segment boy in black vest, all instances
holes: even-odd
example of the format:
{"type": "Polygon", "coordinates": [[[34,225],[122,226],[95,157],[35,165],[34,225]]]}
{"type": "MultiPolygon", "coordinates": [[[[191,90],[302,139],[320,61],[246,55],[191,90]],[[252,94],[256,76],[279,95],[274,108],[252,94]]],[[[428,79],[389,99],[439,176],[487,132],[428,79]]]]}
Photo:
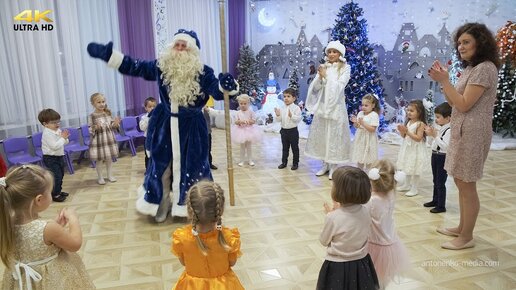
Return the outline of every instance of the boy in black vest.
{"type": "Polygon", "coordinates": [[[446,153],[450,140],[450,121],[452,108],[446,101],[436,107],[434,111],[435,113],[435,123],[441,127],[439,129],[428,126],[425,129],[426,134],[434,138],[432,144],[432,153],[431,162],[433,177],[434,188],[432,201],[428,202],[423,205],[426,207],[435,207],[430,210],[431,213],[440,213],[446,211],[445,202],[446,204],[446,188],[445,184],[447,179],[447,173],[444,168],[446,153]]]}

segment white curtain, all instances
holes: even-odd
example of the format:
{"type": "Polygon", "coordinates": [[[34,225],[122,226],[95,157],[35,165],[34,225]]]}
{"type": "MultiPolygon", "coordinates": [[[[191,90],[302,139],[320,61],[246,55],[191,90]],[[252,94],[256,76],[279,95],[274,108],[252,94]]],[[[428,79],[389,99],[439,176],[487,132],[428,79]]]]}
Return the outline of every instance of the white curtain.
{"type": "Polygon", "coordinates": [[[219,16],[218,1],[214,0],[168,0],[166,3],[167,17],[167,30],[169,34],[169,42],[177,31],[181,28],[195,31],[199,39],[201,47],[201,57],[204,63],[214,69],[216,77],[220,73],[222,68],[221,63],[221,48],[220,35],[219,16]]]}
{"type": "MultiPolygon", "coordinates": [[[[92,41],[105,43],[111,40],[120,44],[116,0],[62,1],[41,0],[35,1],[19,0],[17,1],[0,1],[0,10],[5,17],[0,17],[0,42],[2,49],[0,53],[0,138],[30,134],[38,130],[37,113],[44,108],[52,108],[61,114],[62,126],[77,126],[86,122],[86,116],[93,110],[88,97],[96,91],[105,94],[107,101],[113,112],[123,112],[125,106],[122,76],[114,70],[108,69],[103,61],[90,58],[86,51],[87,44],[92,41]],[[14,16],[27,9],[44,11],[51,10],[46,16],[52,20],[53,31],[14,31],[14,24],[24,23],[13,20],[14,16]]],[[[40,26],[46,21],[40,20],[40,26]]]]}

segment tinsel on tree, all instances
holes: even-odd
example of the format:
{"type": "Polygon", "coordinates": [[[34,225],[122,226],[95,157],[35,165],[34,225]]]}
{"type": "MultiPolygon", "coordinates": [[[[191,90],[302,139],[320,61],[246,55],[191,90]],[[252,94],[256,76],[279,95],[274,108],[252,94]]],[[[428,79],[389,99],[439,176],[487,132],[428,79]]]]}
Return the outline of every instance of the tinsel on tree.
{"type": "Polygon", "coordinates": [[[493,128],[495,132],[503,134],[504,137],[508,135],[514,138],[516,131],[516,24],[510,21],[508,21],[505,26],[500,29],[497,34],[497,42],[499,49],[499,54],[501,59],[502,65],[498,75],[497,100],[494,110],[493,123],[493,128]]]}
{"type": "MultiPolygon", "coordinates": [[[[379,98],[382,109],[384,109],[384,90],[381,84],[380,77],[377,69],[376,60],[373,55],[374,51],[368,40],[367,31],[367,24],[366,20],[362,18],[363,10],[354,2],[350,2],[341,7],[331,34],[333,40],[339,40],[346,48],[346,53],[345,57],[348,63],[351,67],[351,77],[345,90],[346,100],[348,108],[348,116],[356,115],[360,107],[362,98],[365,94],[370,93],[376,94],[379,98]]],[[[385,129],[387,125],[382,112],[380,118],[380,130],[385,129]]]]}
{"type": "Polygon", "coordinates": [[[427,90],[427,92],[424,99],[423,98],[423,103],[426,111],[427,119],[427,124],[431,125],[432,124],[434,123],[434,111],[435,107],[434,102],[434,91],[432,90],[427,90]]]}
{"type": "Polygon", "coordinates": [[[296,67],[294,67],[290,75],[289,80],[288,87],[296,90],[298,93],[299,95],[299,82],[298,71],[296,67]]]}
{"type": "Polygon", "coordinates": [[[263,91],[261,81],[259,77],[259,66],[258,61],[255,56],[255,54],[249,45],[243,45],[239,51],[239,59],[237,65],[238,76],[237,78],[240,88],[240,94],[248,94],[254,98],[253,104],[260,104],[264,94],[263,91]]]}
{"type": "Polygon", "coordinates": [[[461,62],[458,57],[457,52],[457,50],[453,50],[452,56],[450,60],[448,60],[448,66],[449,78],[452,85],[455,86],[460,76],[463,69],[462,70],[461,62]]]}
{"type": "Polygon", "coordinates": [[[311,113],[307,110],[303,101],[302,101],[298,104],[301,109],[302,115],[302,120],[305,124],[309,125],[312,123],[313,119],[313,114],[311,113]]]}

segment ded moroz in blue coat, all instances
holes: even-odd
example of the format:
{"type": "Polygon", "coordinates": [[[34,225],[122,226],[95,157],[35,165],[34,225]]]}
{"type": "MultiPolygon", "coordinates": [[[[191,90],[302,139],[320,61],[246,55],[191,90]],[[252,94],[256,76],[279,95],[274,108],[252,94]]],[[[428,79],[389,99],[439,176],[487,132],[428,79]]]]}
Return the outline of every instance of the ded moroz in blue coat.
{"type": "Polygon", "coordinates": [[[146,148],[150,151],[150,163],[146,173],[143,186],[145,195],[137,201],[137,210],[144,214],[155,216],[163,196],[163,190],[162,177],[168,165],[172,163],[172,178],[180,177],[172,183],[172,190],[175,194],[180,193],[179,199],[175,198],[175,202],[172,206],[172,215],[181,216],[187,216],[185,204],[187,191],[194,184],[202,179],[213,180],[208,159],[208,130],[202,110],[211,95],[216,100],[223,100],[222,89],[219,85],[219,80],[215,77],[213,69],[208,66],[204,65],[203,74],[199,76],[199,81],[201,94],[197,98],[194,103],[187,106],[179,106],[177,114],[172,113],[170,100],[168,94],[168,86],[163,84],[162,73],[158,66],[157,60],[149,61],[135,59],[124,55],[114,49],[107,65],[114,63],[114,67],[123,74],[143,78],[150,81],[158,81],[161,103],[151,112],[147,132],[146,148]],[[174,147],[175,143],[179,143],[180,150],[174,147]]]}

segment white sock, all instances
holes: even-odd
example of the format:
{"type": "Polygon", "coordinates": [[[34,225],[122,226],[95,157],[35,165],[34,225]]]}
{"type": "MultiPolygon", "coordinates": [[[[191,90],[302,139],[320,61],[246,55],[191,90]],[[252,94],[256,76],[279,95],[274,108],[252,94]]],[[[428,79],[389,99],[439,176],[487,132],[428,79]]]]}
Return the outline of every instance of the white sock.
{"type": "Polygon", "coordinates": [[[103,177],[101,165],[100,161],[97,161],[96,168],[96,170],[98,177],[99,180],[103,180],[103,177]]]}
{"type": "Polygon", "coordinates": [[[243,144],[240,144],[240,162],[244,162],[245,160],[245,145],[246,147],[245,143],[241,143],[243,144]]]}
{"type": "Polygon", "coordinates": [[[413,175],[412,177],[411,184],[411,190],[413,191],[417,191],[419,183],[419,177],[421,176],[417,175],[413,175]]]}
{"type": "Polygon", "coordinates": [[[248,161],[252,161],[252,143],[250,142],[246,142],[247,154],[248,161]]]}
{"type": "Polygon", "coordinates": [[[116,181],[116,179],[113,175],[112,164],[114,163],[110,160],[106,160],[105,163],[106,163],[107,175],[108,179],[111,181],[116,181]]]}

